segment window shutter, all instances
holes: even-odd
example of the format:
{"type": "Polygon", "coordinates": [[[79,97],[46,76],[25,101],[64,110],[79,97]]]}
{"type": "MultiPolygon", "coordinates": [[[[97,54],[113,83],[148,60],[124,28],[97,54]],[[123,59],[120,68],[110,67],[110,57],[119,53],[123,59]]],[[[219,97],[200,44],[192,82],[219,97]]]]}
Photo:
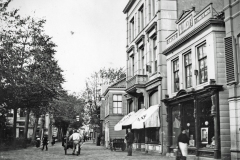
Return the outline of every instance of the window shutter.
{"type": "Polygon", "coordinates": [[[235,52],[234,37],[232,36],[228,37],[225,37],[224,39],[225,51],[225,55],[226,71],[226,78],[227,84],[231,84],[236,82],[237,81],[236,78],[236,66],[235,68],[236,63],[235,60],[236,60],[235,56],[235,52]]]}

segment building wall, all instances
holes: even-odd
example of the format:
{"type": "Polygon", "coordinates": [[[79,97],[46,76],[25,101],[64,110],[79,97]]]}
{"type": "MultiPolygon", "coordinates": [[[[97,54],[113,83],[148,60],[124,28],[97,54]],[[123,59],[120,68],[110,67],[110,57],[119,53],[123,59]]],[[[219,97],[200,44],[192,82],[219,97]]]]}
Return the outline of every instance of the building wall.
{"type": "Polygon", "coordinates": [[[115,88],[108,91],[108,93],[104,96],[107,97],[108,97],[108,101],[105,103],[104,107],[108,107],[109,105],[109,114],[105,116],[104,122],[105,124],[105,130],[104,128],[105,134],[105,147],[109,148],[108,147],[108,144],[111,137],[111,139],[118,138],[124,138],[126,131],[125,130],[119,131],[114,131],[114,127],[123,117],[123,116],[127,114],[127,104],[126,99],[124,95],[126,94],[121,87],[119,90],[115,88]],[[122,113],[120,114],[113,114],[113,95],[122,95],[122,113]]]}
{"type": "Polygon", "coordinates": [[[235,50],[235,61],[237,72],[236,76],[237,82],[234,84],[228,86],[229,92],[228,99],[229,103],[230,121],[231,146],[231,159],[239,159],[240,157],[240,117],[240,86],[239,82],[240,78],[240,46],[240,37],[239,39],[240,33],[240,1],[238,0],[224,0],[225,25],[226,27],[226,37],[232,36],[234,37],[235,45],[233,49],[235,50]]]}
{"type": "Polygon", "coordinates": [[[223,38],[225,37],[225,33],[223,32],[218,32],[214,33],[214,40],[216,43],[215,57],[216,63],[216,80],[217,84],[219,84],[223,85],[224,91],[220,92],[219,93],[219,105],[220,127],[221,150],[222,157],[220,158],[225,159],[229,159],[230,157],[229,151],[231,146],[230,131],[229,109],[228,100],[228,90],[226,84],[226,72],[225,68],[226,68],[225,64],[224,49],[224,43],[223,38]]]}

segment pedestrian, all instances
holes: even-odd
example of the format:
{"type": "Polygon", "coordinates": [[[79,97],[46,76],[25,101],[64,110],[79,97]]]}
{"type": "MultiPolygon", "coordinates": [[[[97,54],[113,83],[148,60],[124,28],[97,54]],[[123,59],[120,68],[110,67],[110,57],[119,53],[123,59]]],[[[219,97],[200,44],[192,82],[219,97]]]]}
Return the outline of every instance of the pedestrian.
{"type": "Polygon", "coordinates": [[[52,135],[52,143],[51,141],[52,147],[55,143],[55,137],[56,136],[52,135]]]}
{"type": "Polygon", "coordinates": [[[43,145],[42,149],[43,151],[46,146],[46,152],[48,149],[48,135],[44,135],[42,141],[42,143],[43,145]]]}
{"type": "Polygon", "coordinates": [[[78,156],[80,152],[80,143],[82,140],[82,138],[80,134],[76,132],[78,131],[74,130],[74,132],[69,138],[70,141],[72,138],[73,142],[73,154],[72,152],[73,156],[75,153],[75,149],[77,153],[78,156]]]}
{"type": "Polygon", "coordinates": [[[125,138],[127,142],[128,154],[127,156],[132,156],[132,146],[134,138],[134,136],[132,132],[131,133],[131,129],[128,129],[128,131],[125,138]]]}
{"type": "Polygon", "coordinates": [[[178,146],[181,152],[182,156],[182,160],[186,160],[188,153],[189,138],[188,137],[186,134],[186,129],[184,128],[183,127],[182,132],[178,137],[178,146]]]}

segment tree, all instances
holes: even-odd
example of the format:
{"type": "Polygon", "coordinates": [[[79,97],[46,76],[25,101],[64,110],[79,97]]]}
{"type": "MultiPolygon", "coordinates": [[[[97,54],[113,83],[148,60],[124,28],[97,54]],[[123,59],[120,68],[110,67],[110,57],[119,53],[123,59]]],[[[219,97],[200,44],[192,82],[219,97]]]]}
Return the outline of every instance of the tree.
{"type": "Polygon", "coordinates": [[[60,130],[64,133],[62,134],[66,134],[67,129],[70,125],[72,128],[76,128],[76,129],[82,126],[83,122],[83,117],[84,113],[83,111],[85,103],[84,100],[77,96],[76,95],[68,94],[65,92],[63,92],[61,96],[58,100],[54,100],[52,104],[51,105],[51,109],[54,116],[55,121],[54,125],[57,127],[58,127],[59,132],[60,130]],[[79,116],[79,121],[76,121],[76,116],[79,116]]]}
{"type": "Polygon", "coordinates": [[[91,76],[90,78],[87,78],[86,83],[86,88],[82,93],[82,97],[87,103],[85,106],[85,113],[86,113],[84,118],[85,124],[98,125],[100,126],[100,112],[101,100],[100,102],[101,94],[101,86],[104,85],[109,85],[116,82],[120,79],[124,78],[126,75],[123,69],[123,68],[116,69],[112,68],[108,68],[108,69],[103,68],[98,71],[99,72],[94,72],[91,76]]]}
{"type": "Polygon", "coordinates": [[[1,103],[5,103],[8,109],[14,109],[14,122],[13,133],[15,138],[16,126],[16,112],[18,108],[26,108],[27,112],[25,128],[25,139],[27,135],[29,114],[31,109],[44,107],[48,107],[51,101],[59,96],[58,92],[62,89],[61,85],[64,80],[62,75],[62,71],[54,57],[56,44],[52,42],[50,37],[44,33],[44,25],[47,20],[41,19],[37,20],[31,17],[22,18],[17,12],[19,10],[6,11],[6,8],[10,0],[2,4],[5,8],[0,9],[1,14],[2,30],[0,34],[1,35],[0,48],[1,53],[0,58],[1,67],[0,70],[1,81],[0,88],[3,94],[1,101],[1,103]]]}

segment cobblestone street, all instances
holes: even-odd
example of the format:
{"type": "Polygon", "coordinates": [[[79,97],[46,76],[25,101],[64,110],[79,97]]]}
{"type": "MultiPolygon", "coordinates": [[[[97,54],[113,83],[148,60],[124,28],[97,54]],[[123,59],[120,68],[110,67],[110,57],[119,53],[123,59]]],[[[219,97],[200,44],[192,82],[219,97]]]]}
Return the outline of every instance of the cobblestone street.
{"type": "Polygon", "coordinates": [[[34,147],[30,147],[26,149],[8,151],[4,151],[0,152],[0,159],[3,160],[43,160],[62,159],[66,160],[73,159],[94,160],[111,160],[115,159],[122,160],[122,159],[126,160],[130,159],[147,160],[145,159],[157,160],[161,159],[162,160],[173,160],[176,158],[169,158],[164,156],[149,154],[145,154],[141,152],[133,152],[133,156],[131,157],[127,156],[127,151],[123,152],[119,150],[115,151],[111,151],[102,146],[97,146],[91,142],[89,141],[84,144],[82,148],[80,156],[72,155],[72,150],[68,148],[68,154],[66,155],[64,154],[64,150],[60,143],[57,143],[53,146],[49,145],[49,147],[48,151],[42,151],[41,149],[34,147]]]}

